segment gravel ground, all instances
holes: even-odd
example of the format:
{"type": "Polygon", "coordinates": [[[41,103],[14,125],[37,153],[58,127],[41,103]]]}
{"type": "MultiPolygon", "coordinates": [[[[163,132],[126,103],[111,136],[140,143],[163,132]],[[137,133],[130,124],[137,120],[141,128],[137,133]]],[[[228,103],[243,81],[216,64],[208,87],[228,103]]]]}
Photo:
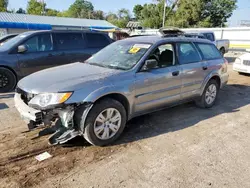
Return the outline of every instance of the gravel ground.
{"type": "Polygon", "coordinates": [[[112,146],[102,148],[90,146],[81,138],[77,138],[62,146],[51,147],[47,143],[47,137],[37,137],[38,130],[28,133],[25,123],[20,119],[13,102],[13,94],[0,94],[0,103],[0,187],[86,187],[183,187],[187,188],[196,187],[250,187],[250,125],[249,121],[250,101],[250,76],[238,74],[232,71],[232,65],[229,65],[230,80],[228,85],[221,91],[216,105],[210,109],[199,109],[192,103],[186,104],[133,119],[128,125],[121,139],[112,146]],[[53,157],[40,163],[33,157],[47,150],[53,157]]]}

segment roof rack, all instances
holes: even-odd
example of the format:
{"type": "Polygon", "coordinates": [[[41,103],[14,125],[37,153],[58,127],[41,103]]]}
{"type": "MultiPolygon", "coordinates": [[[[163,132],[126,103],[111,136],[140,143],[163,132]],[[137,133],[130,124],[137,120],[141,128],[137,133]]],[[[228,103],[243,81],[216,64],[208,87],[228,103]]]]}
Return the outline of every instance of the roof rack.
{"type": "Polygon", "coordinates": [[[204,35],[193,33],[178,33],[174,34],[166,34],[162,36],[163,38],[172,37],[180,37],[195,38],[206,39],[204,35]]]}

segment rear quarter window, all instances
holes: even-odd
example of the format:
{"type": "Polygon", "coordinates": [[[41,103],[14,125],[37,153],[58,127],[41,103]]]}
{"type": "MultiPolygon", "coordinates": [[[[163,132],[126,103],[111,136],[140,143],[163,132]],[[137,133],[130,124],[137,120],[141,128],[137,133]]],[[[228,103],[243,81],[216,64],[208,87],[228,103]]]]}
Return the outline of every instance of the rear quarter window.
{"type": "Polygon", "coordinates": [[[101,48],[105,47],[110,44],[110,42],[106,36],[102,34],[94,33],[86,33],[86,38],[88,47],[93,48],[101,48]]]}
{"type": "Polygon", "coordinates": [[[196,43],[197,48],[199,49],[203,58],[203,59],[208,60],[218,59],[222,58],[221,54],[220,53],[216,47],[215,45],[211,44],[196,43]]]}

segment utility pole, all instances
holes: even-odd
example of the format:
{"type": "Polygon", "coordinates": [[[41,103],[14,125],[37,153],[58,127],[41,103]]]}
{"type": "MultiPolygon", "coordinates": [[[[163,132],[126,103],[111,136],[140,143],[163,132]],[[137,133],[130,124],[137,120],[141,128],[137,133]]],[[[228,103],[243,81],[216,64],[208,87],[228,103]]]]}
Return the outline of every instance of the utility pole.
{"type": "Polygon", "coordinates": [[[167,0],[164,0],[164,4],[163,17],[163,21],[162,26],[164,29],[165,25],[166,11],[167,4],[167,0]]]}

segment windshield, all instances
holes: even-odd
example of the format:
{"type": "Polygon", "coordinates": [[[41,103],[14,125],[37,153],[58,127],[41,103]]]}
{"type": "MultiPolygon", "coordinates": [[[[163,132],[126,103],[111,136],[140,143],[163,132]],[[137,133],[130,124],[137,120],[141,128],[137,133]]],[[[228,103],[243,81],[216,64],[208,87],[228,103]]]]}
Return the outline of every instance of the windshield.
{"type": "Polygon", "coordinates": [[[18,36],[12,38],[5,42],[4,41],[4,46],[3,44],[0,48],[1,51],[1,49],[3,50],[7,50],[11,48],[19,42],[19,41],[28,36],[29,35],[21,34],[20,35],[16,35],[18,36]]]}
{"type": "Polygon", "coordinates": [[[151,44],[142,43],[138,43],[134,41],[133,42],[124,40],[122,40],[111,44],[87,60],[87,63],[98,66],[110,68],[114,69],[127,70],[131,69],[134,65],[135,66],[142,57],[146,52],[151,45],[151,44]]]}

